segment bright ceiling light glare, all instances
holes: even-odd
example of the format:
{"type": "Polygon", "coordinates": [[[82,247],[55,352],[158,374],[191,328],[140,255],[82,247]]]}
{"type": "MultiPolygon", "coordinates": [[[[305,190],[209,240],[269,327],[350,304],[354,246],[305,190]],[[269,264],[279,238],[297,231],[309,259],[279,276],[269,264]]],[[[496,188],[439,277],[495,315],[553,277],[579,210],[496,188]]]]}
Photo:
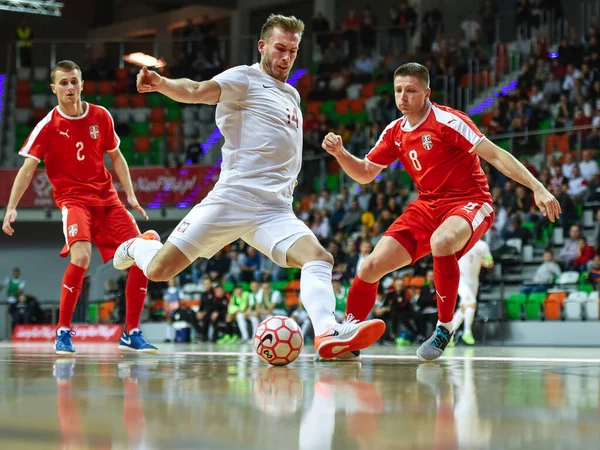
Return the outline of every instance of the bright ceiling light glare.
{"type": "Polygon", "coordinates": [[[124,61],[139,66],[144,66],[158,68],[166,67],[166,63],[162,59],[158,59],[150,55],[140,52],[134,52],[123,57],[124,61]]]}

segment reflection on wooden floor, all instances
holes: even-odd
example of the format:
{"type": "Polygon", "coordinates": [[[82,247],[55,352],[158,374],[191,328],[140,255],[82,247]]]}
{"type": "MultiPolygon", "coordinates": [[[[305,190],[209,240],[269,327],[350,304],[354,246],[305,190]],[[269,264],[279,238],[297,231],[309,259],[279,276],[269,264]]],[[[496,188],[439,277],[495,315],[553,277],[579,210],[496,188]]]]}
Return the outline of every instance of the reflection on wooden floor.
{"type": "Polygon", "coordinates": [[[72,358],[57,357],[47,345],[0,344],[0,449],[90,448],[95,449],[200,449],[460,449],[510,448],[553,449],[598,448],[600,433],[600,349],[501,348],[452,349],[440,363],[419,363],[412,351],[377,346],[358,363],[315,363],[310,355],[303,354],[294,364],[284,368],[269,367],[252,355],[250,347],[221,347],[202,345],[162,345],[160,354],[152,356],[121,354],[111,345],[78,345],[78,354],[72,358]]]}

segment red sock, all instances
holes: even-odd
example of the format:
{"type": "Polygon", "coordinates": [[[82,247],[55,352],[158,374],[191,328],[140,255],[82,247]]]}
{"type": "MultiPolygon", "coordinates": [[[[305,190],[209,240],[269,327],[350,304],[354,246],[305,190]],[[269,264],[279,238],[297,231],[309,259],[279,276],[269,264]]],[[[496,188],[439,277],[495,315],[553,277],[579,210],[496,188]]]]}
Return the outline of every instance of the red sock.
{"type": "Polygon", "coordinates": [[[126,430],[130,443],[137,442],[146,437],[147,431],[147,426],[145,418],[145,413],[143,403],[140,396],[139,387],[136,380],[126,379],[124,382],[124,395],[123,418],[126,430]]]}
{"type": "Polygon", "coordinates": [[[61,291],[60,305],[58,327],[62,327],[71,328],[71,321],[76,305],[79,296],[82,288],[84,277],[87,269],[70,263],[65,272],[63,277],[61,291]]]}
{"type": "Polygon", "coordinates": [[[134,265],[130,268],[126,286],[126,329],[129,331],[136,328],[139,328],[140,319],[146,297],[148,282],[148,280],[141,269],[134,265]]]}
{"type": "Polygon", "coordinates": [[[437,294],[438,317],[440,322],[448,323],[452,322],[458,293],[458,288],[460,276],[460,272],[457,258],[455,254],[445,256],[433,256],[434,281],[437,294]]]}
{"type": "Polygon", "coordinates": [[[375,304],[376,300],[378,286],[379,282],[372,283],[368,283],[362,280],[356,275],[349,290],[346,313],[347,316],[352,314],[354,318],[360,321],[365,321],[375,304]]]}

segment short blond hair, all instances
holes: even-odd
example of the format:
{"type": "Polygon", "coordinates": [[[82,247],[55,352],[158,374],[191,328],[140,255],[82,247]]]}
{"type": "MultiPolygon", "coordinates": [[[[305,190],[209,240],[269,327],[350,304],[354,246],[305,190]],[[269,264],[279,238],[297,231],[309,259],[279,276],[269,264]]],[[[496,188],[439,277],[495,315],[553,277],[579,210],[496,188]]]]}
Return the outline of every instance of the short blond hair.
{"type": "Polygon", "coordinates": [[[79,66],[75,62],[68,60],[64,60],[59,62],[52,68],[51,73],[51,82],[53,83],[55,82],[54,78],[57,71],[68,72],[72,70],[77,70],[81,79],[82,75],[82,72],[79,66]]]}
{"type": "Polygon", "coordinates": [[[261,29],[260,40],[267,40],[270,36],[274,28],[278,28],[285,32],[299,33],[301,39],[305,27],[304,22],[294,16],[286,16],[278,14],[271,14],[264,23],[261,29]]]}

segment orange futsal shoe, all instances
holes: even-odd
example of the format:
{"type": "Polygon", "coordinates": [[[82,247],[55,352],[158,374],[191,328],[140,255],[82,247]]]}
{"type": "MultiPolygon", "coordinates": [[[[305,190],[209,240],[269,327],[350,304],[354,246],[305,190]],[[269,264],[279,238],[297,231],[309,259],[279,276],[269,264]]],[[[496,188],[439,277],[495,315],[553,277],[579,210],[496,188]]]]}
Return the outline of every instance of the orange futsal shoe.
{"type": "Polygon", "coordinates": [[[360,350],[368,347],[374,344],[385,332],[386,326],[382,320],[377,319],[360,322],[349,316],[345,323],[337,324],[320,336],[315,337],[314,342],[315,347],[320,357],[324,359],[329,359],[336,358],[345,353],[360,350]]]}
{"type": "Polygon", "coordinates": [[[129,249],[136,239],[151,240],[160,241],[160,237],[158,233],[154,230],[150,230],[134,238],[128,240],[122,243],[117,249],[113,258],[113,266],[118,270],[125,270],[129,268],[134,265],[135,261],[134,256],[129,253],[129,249]]]}

